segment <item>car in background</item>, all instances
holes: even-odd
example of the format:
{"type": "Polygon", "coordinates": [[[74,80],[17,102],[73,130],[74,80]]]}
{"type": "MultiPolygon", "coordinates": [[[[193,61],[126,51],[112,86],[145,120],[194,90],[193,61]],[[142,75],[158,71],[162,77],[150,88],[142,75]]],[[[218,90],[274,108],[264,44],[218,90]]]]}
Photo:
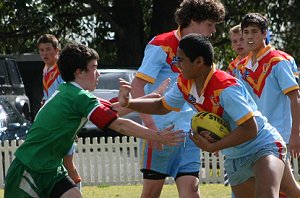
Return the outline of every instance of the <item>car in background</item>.
{"type": "Polygon", "coordinates": [[[31,125],[31,123],[22,116],[19,112],[10,102],[5,99],[0,97],[0,142],[2,142],[6,140],[10,141],[13,140],[24,140],[29,129],[31,125]]]}
{"type": "MultiPolygon", "coordinates": [[[[119,90],[119,77],[131,83],[137,71],[133,69],[99,69],[100,76],[98,79],[97,88],[92,92],[95,96],[107,100],[112,101],[117,101],[118,94],[119,90]]],[[[96,137],[109,137],[124,136],[119,133],[109,129],[104,131],[95,126],[92,122],[88,121],[82,129],[78,134],[78,136],[83,138],[87,137],[91,138],[96,137]]],[[[129,114],[122,117],[132,120],[141,124],[142,120],[137,112],[133,112],[129,114]]]]}
{"type": "Polygon", "coordinates": [[[23,116],[28,120],[30,120],[30,102],[28,97],[26,96],[25,89],[18,67],[18,66],[14,58],[8,55],[0,55],[0,98],[4,98],[12,104],[21,114],[23,116]]]}

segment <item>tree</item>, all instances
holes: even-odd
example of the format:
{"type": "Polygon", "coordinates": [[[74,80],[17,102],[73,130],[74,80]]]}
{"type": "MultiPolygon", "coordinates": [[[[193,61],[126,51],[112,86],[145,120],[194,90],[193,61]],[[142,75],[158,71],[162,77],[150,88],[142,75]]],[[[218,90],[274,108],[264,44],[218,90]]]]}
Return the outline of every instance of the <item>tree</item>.
{"type": "MultiPolygon", "coordinates": [[[[82,42],[97,50],[100,54],[101,59],[100,64],[109,65],[112,67],[131,67],[136,68],[140,65],[143,55],[144,48],[148,41],[155,35],[176,28],[174,20],[174,12],[181,0],[76,0],[59,0],[55,1],[49,0],[43,0],[39,1],[31,0],[18,0],[14,1],[4,0],[0,0],[0,40],[2,45],[0,47],[0,53],[10,54],[30,52],[36,51],[36,40],[41,34],[48,33],[52,33],[59,37],[63,43],[71,41],[82,42]]],[[[225,22],[219,25],[217,33],[211,40],[216,48],[216,60],[223,65],[227,65],[231,58],[235,56],[230,47],[230,43],[228,37],[228,32],[230,27],[239,23],[244,15],[249,12],[260,12],[266,14],[271,22],[270,28],[273,34],[272,44],[279,49],[283,49],[295,57],[299,63],[300,48],[298,47],[300,34],[299,23],[300,14],[296,11],[300,9],[300,2],[293,0],[288,1],[274,0],[261,1],[257,0],[250,1],[242,0],[227,0],[223,2],[227,9],[227,13],[225,22]]]]}

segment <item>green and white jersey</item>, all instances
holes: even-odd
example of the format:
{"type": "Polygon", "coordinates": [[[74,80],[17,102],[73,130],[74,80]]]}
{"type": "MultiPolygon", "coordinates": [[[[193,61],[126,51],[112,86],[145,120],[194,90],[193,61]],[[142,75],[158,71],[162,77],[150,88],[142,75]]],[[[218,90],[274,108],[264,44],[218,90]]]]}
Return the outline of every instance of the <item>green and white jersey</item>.
{"type": "Polygon", "coordinates": [[[81,89],[79,85],[73,82],[71,83],[63,83],[46,103],[39,111],[33,124],[27,135],[25,142],[17,149],[15,155],[24,165],[33,170],[40,172],[46,172],[51,169],[58,167],[62,162],[62,158],[67,154],[73,143],[77,133],[83,126],[93,111],[98,107],[102,107],[103,106],[97,98],[86,90],[81,89]]]}

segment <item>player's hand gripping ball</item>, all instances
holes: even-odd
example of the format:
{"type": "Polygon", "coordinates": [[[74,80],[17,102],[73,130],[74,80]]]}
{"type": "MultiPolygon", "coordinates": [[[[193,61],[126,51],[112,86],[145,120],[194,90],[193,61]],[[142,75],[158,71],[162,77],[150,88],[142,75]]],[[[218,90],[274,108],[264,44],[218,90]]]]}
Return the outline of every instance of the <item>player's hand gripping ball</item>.
{"type": "Polygon", "coordinates": [[[228,123],[221,117],[215,114],[210,112],[206,112],[202,111],[203,112],[199,112],[192,117],[191,122],[191,127],[193,132],[197,132],[198,133],[209,141],[211,142],[215,142],[221,139],[230,133],[230,127],[228,123]]]}

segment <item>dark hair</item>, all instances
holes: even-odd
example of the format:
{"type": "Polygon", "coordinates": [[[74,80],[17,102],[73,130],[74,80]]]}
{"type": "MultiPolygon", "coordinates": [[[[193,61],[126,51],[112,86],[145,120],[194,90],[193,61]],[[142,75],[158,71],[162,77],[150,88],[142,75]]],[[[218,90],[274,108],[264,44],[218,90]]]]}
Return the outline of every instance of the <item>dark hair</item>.
{"type": "Polygon", "coordinates": [[[214,58],[214,52],[213,47],[209,40],[205,37],[199,34],[193,33],[187,35],[183,37],[182,38],[179,43],[179,47],[192,62],[197,58],[200,56],[203,57],[205,64],[210,66],[213,64],[214,58]]]}
{"type": "Polygon", "coordinates": [[[218,23],[223,21],[225,17],[225,9],[223,4],[218,0],[183,0],[178,9],[176,10],[175,15],[175,20],[178,25],[183,28],[185,28],[190,24],[192,20],[196,22],[201,22],[205,20],[212,20],[218,23]]]}
{"type": "Polygon", "coordinates": [[[41,36],[40,36],[37,42],[38,48],[40,44],[43,43],[51,43],[51,44],[55,49],[58,48],[59,48],[59,42],[58,40],[54,35],[50,34],[45,34],[41,36]]]}
{"type": "Polygon", "coordinates": [[[266,17],[265,17],[259,13],[249,13],[245,15],[242,20],[241,25],[242,30],[247,27],[251,25],[257,26],[261,31],[262,32],[263,32],[267,31],[268,27],[268,21],[266,17]]]}
{"type": "Polygon", "coordinates": [[[61,53],[58,60],[58,67],[60,71],[62,77],[64,81],[68,82],[74,80],[75,78],[74,74],[76,70],[77,69],[81,69],[79,70],[86,71],[87,70],[87,66],[90,61],[95,59],[99,61],[99,56],[97,52],[93,49],[81,44],[68,44],[61,52],[61,53]]]}

